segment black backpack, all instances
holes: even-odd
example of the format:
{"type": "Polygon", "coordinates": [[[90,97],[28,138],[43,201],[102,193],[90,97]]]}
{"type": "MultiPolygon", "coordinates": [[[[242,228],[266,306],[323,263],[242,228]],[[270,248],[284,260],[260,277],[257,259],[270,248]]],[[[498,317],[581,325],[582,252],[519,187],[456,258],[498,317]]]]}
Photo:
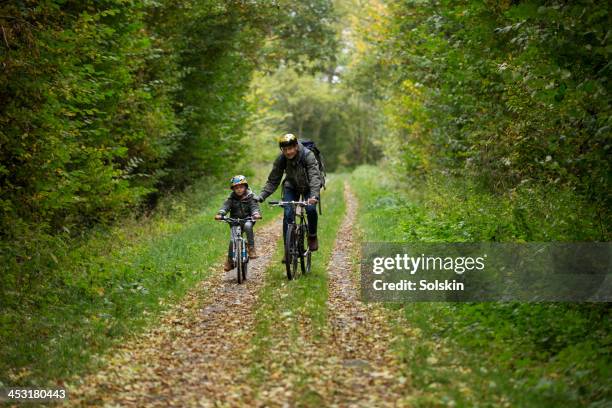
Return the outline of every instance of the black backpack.
{"type": "Polygon", "coordinates": [[[323,160],[322,154],[316,145],[314,141],[308,140],[300,140],[301,144],[309,150],[313,152],[318,163],[319,170],[321,174],[322,183],[321,187],[325,189],[325,178],[326,174],[325,167],[323,160]]]}

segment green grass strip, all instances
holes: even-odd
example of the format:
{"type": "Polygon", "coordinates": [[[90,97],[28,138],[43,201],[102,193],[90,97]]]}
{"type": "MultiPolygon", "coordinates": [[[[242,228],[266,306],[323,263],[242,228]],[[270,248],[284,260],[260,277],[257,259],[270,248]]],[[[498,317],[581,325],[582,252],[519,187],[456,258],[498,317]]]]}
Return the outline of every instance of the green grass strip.
{"type": "Polygon", "coordinates": [[[310,327],[312,335],[316,338],[320,337],[327,324],[327,269],[337,232],[345,211],[345,204],[343,198],[343,184],[344,176],[336,175],[329,178],[327,190],[323,192],[323,215],[319,217],[318,229],[319,249],[312,257],[312,269],[310,274],[291,281],[287,280],[285,266],[281,262],[283,251],[281,238],[271,264],[266,271],[266,283],[260,294],[257,307],[255,333],[253,342],[251,380],[261,385],[270,374],[269,369],[268,350],[273,347],[284,347],[293,349],[293,352],[299,353],[299,345],[307,339],[301,339],[300,324],[305,324],[310,327]]]}
{"type": "MultiPolygon", "coordinates": [[[[398,334],[395,346],[405,364],[406,377],[410,376],[418,392],[413,402],[414,406],[523,406],[544,407],[605,406],[612,396],[609,379],[612,372],[610,354],[611,335],[609,310],[602,304],[557,304],[479,303],[463,304],[424,302],[390,306],[408,322],[408,327],[390,321],[398,334]]],[[[360,204],[360,238],[371,241],[446,242],[485,239],[490,231],[497,231],[507,218],[509,203],[502,204],[487,192],[463,189],[445,179],[444,189],[424,182],[411,187],[386,177],[384,169],[362,165],[351,176],[351,184],[360,204]]]]}
{"type": "MultiPolygon", "coordinates": [[[[0,386],[45,386],[97,367],[95,357],[129,335],[134,335],[153,322],[166,305],[176,302],[197,282],[215,273],[223,273],[214,265],[222,260],[227,248],[229,229],[227,225],[213,220],[214,215],[229,192],[226,180],[207,180],[201,182],[186,193],[166,198],[152,218],[147,220],[126,220],[122,225],[92,235],[88,240],[58,256],[58,265],[54,269],[54,278],[42,285],[35,286],[27,293],[21,293],[0,313],[0,386]]],[[[264,219],[257,224],[261,227],[279,214],[268,208],[263,208],[264,219]]]]}

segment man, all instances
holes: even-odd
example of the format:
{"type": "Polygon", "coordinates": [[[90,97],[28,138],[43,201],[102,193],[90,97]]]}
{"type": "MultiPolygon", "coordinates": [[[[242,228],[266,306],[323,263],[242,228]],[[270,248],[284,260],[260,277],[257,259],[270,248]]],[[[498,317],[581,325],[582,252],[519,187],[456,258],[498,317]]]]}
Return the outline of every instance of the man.
{"type": "MultiPolygon", "coordinates": [[[[292,134],[286,134],[278,139],[281,152],[275,161],[266,183],[259,198],[261,203],[276,190],[279,185],[284,173],[286,176],[283,183],[282,196],[282,201],[298,201],[302,195],[308,202],[306,211],[309,229],[308,243],[310,252],[318,250],[317,227],[318,215],[316,209],[316,203],[318,202],[322,181],[317,160],[314,153],[299,143],[297,137],[292,134]]],[[[285,237],[289,222],[293,222],[295,215],[291,207],[284,207],[283,237],[285,237]]]]}

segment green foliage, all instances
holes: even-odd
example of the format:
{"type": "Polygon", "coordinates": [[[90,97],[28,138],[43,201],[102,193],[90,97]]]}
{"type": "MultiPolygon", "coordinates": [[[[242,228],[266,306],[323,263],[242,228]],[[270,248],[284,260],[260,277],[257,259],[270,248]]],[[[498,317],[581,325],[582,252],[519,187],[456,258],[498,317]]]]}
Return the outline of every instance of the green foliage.
{"type": "MultiPolygon", "coordinates": [[[[88,232],[88,240],[63,236],[61,243],[57,237],[44,243],[52,250],[53,258],[47,265],[37,260],[41,273],[18,277],[23,280],[19,285],[5,281],[0,299],[0,385],[44,386],[94,367],[100,362],[94,356],[151,322],[158,313],[177,300],[197,282],[209,276],[227,250],[228,230],[226,225],[213,220],[214,215],[227,195],[227,180],[203,178],[181,193],[162,198],[153,214],[144,220],[131,216],[124,219],[121,225],[110,228],[98,226],[88,232]]],[[[279,213],[266,207],[260,226],[272,220],[279,213]]],[[[260,176],[250,180],[254,188],[261,186],[263,180],[260,176]]],[[[14,278],[15,274],[8,274],[5,279],[14,278]]]]}
{"type": "Polygon", "coordinates": [[[340,83],[335,82],[325,75],[299,75],[295,70],[282,68],[271,74],[258,76],[253,85],[253,99],[257,107],[256,113],[259,127],[252,131],[261,135],[257,137],[258,143],[262,143],[273,148],[277,146],[274,142],[279,135],[289,132],[294,133],[300,138],[314,140],[323,154],[326,167],[330,172],[340,168],[352,167],[364,163],[374,163],[381,155],[374,143],[373,135],[381,128],[382,119],[380,112],[374,109],[357,93],[340,83]]]}
{"type": "Polygon", "coordinates": [[[149,110],[159,103],[155,89],[145,90],[147,83],[139,77],[149,53],[148,40],[142,33],[141,10],[137,7],[130,13],[119,12],[125,1],[45,3],[22,9],[15,4],[4,5],[0,13],[4,16],[5,46],[3,50],[4,70],[0,84],[1,96],[0,134],[2,149],[2,219],[3,233],[10,234],[15,220],[48,224],[51,230],[88,225],[116,217],[125,206],[134,204],[153,187],[160,162],[172,149],[175,136],[171,112],[162,109],[157,116],[150,115],[149,110]],[[157,126],[157,138],[153,145],[148,139],[148,129],[157,126]],[[146,172],[138,164],[147,161],[146,172]]]}
{"type": "Polygon", "coordinates": [[[164,181],[167,187],[184,186],[204,174],[218,174],[244,151],[240,148],[240,140],[244,137],[243,129],[248,113],[248,108],[243,96],[247,89],[264,33],[257,26],[259,16],[254,8],[239,2],[202,1],[184,0],[178,8],[176,2],[165,2],[153,8],[148,20],[157,32],[158,47],[165,58],[159,63],[166,65],[171,62],[171,74],[175,75],[179,86],[173,91],[175,109],[181,125],[181,135],[180,144],[168,161],[169,172],[164,181]]]}
{"type": "MultiPolygon", "coordinates": [[[[132,252],[113,259],[104,257],[109,241],[101,238],[107,225],[152,210],[162,193],[186,187],[205,176],[226,174],[250,161],[242,143],[251,108],[245,97],[254,69],[290,64],[298,67],[311,61],[332,61],[335,54],[334,10],[330,0],[296,1],[150,0],[20,0],[0,3],[0,222],[0,303],[3,374],[11,366],[37,370],[36,379],[47,369],[49,376],[60,373],[83,347],[97,348],[96,338],[101,332],[113,337],[125,332],[121,320],[134,314],[135,319],[160,296],[185,287],[194,280],[189,269],[209,255],[192,256],[180,240],[155,253],[132,252]],[[58,350],[65,354],[55,370],[52,353],[58,350]],[[163,257],[174,251],[177,257],[167,265],[163,257]],[[89,334],[76,330],[83,323],[89,334]],[[34,368],[38,351],[42,362],[34,368]],[[133,297],[146,297],[142,304],[133,297]]],[[[195,240],[198,233],[192,229],[187,240],[195,240]]],[[[116,242],[125,244],[130,240],[118,238],[116,242]]]]}
{"type": "MultiPolygon", "coordinates": [[[[612,390],[609,385],[610,367],[611,322],[610,309],[606,304],[535,303],[521,304],[508,302],[459,304],[447,303],[413,303],[401,309],[407,320],[423,334],[419,339],[399,335],[398,349],[405,357],[408,371],[413,373],[419,387],[427,387],[432,383],[444,384],[439,398],[451,398],[466,405],[511,401],[512,406],[571,406],[603,403],[612,397],[612,390]],[[439,358],[439,370],[426,360],[434,354],[439,358]],[[469,384],[470,393],[465,393],[464,387],[455,388],[454,384],[469,384]],[[443,367],[464,367],[449,374],[443,367]],[[454,351],[446,354],[436,352],[447,348],[454,351]]],[[[545,190],[518,190],[502,199],[475,183],[446,176],[407,181],[386,177],[390,170],[361,165],[351,176],[361,207],[360,221],[365,241],[437,242],[538,241],[586,241],[596,239],[601,233],[597,218],[588,204],[555,186],[550,186],[545,190]],[[545,196],[556,196],[555,200],[545,201],[545,196]]]]}
{"type": "Polygon", "coordinates": [[[301,72],[315,73],[320,71],[327,72],[331,69],[335,68],[338,48],[338,37],[334,26],[338,19],[333,0],[278,0],[273,2],[263,1],[257,3],[253,10],[262,13],[262,9],[267,10],[266,18],[261,20],[262,24],[268,23],[270,35],[267,40],[263,53],[267,62],[267,67],[273,70],[278,66],[278,60],[283,61],[283,65],[289,65],[301,72]]]}
{"type": "Polygon", "coordinates": [[[434,167],[452,169],[456,174],[476,176],[483,179],[492,189],[503,192],[525,183],[554,184],[577,190],[588,199],[597,202],[601,213],[606,213],[609,206],[611,105],[609,89],[610,63],[609,4],[592,1],[504,2],[460,1],[391,1],[381,18],[385,21],[371,37],[373,54],[358,65],[366,78],[378,79],[377,85],[384,90],[385,104],[394,137],[387,154],[407,171],[428,171],[434,167]]]}
{"type": "Polygon", "coordinates": [[[323,58],[334,54],[333,15],[331,3],[325,0],[306,2],[285,1],[282,8],[262,2],[226,2],[219,0],[184,0],[179,2],[132,0],[84,1],[49,0],[44,2],[22,1],[3,4],[0,9],[1,45],[3,74],[0,80],[1,206],[2,230],[8,237],[23,233],[17,226],[35,223],[51,233],[64,229],[74,230],[120,217],[125,209],[136,205],[162,181],[167,188],[184,186],[205,173],[218,173],[239,154],[243,127],[249,111],[244,99],[253,69],[264,59],[268,62],[323,58]],[[282,39],[282,57],[261,49],[269,35],[282,39]]]}
{"type": "MultiPolygon", "coordinates": [[[[606,241],[610,239],[609,184],[610,98],[609,91],[609,5],[595,2],[390,1],[387,8],[371,5],[365,12],[373,23],[358,30],[366,52],[358,52],[353,71],[358,89],[372,88],[386,115],[389,133],[383,137],[384,154],[390,165],[384,168],[359,167],[353,175],[363,214],[360,218],[366,241],[472,242],[489,241],[606,241]]],[[[436,399],[417,401],[426,407],[443,400],[444,405],[591,406],[604,406],[610,401],[610,309],[604,304],[418,303],[401,309],[415,335],[399,335],[397,344],[417,387],[435,391],[436,399]]]]}
{"type": "Polygon", "coordinates": [[[367,208],[372,210],[372,233],[391,241],[465,242],[594,241],[601,237],[603,227],[597,214],[595,205],[587,202],[578,195],[555,186],[541,186],[537,188],[521,188],[503,196],[489,192],[481,185],[471,180],[449,177],[443,174],[432,175],[427,178],[414,178],[406,180],[398,177],[388,177],[395,172],[387,167],[383,171],[363,166],[354,171],[365,189],[376,193],[365,201],[367,208]],[[373,220],[380,216],[382,220],[373,220]]]}
{"type": "Polygon", "coordinates": [[[255,67],[288,61],[265,54],[264,42],[281,31],[284,46],[276,45],[294,60],[323,57],[323,48],[332,53],[334,40],[327,25],[333,21],[333,6],[325,0],[308,3],[286,0],[282,9],[268,2],[253,2],[210,0],[153,1],[143,0],[114,0],[92,1],[52,0],[41,1],[23,0],[0,4],[0,45],[2,74],[0,78],[0,217],[1,287],[27,291],[40,280],[54,279],[59,247],[97,225],[115,222],[141,206],[152,207],[161,191],[183,188],[204,175],[216,175],[234,168],[246,152],[240,147],[250,109],[245,97],[255,67]],[[308,48],[289,48],[303,38],[308,38],[308,48]]]}

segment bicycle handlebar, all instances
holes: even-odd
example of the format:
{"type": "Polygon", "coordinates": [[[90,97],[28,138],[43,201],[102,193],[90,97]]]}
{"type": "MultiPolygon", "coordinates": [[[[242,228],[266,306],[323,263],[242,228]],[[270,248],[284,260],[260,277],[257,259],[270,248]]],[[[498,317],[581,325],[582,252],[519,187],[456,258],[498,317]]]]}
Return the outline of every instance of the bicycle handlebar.
{"type": "Polygon", "coordinates": [[[290,205],[305,206],[309,205],[307,201],[269,201],[269,205],[274,206],[281,206],[290,205]]]}
{"type": "Polygon", "coordinates": [[[223,216],[222,218],[217,221],[222,221],[231,224],[236,224],[249,221],[253,222],[257,221],[252,217],[240,218],[235,218],[227,217],[223,216]]]}

